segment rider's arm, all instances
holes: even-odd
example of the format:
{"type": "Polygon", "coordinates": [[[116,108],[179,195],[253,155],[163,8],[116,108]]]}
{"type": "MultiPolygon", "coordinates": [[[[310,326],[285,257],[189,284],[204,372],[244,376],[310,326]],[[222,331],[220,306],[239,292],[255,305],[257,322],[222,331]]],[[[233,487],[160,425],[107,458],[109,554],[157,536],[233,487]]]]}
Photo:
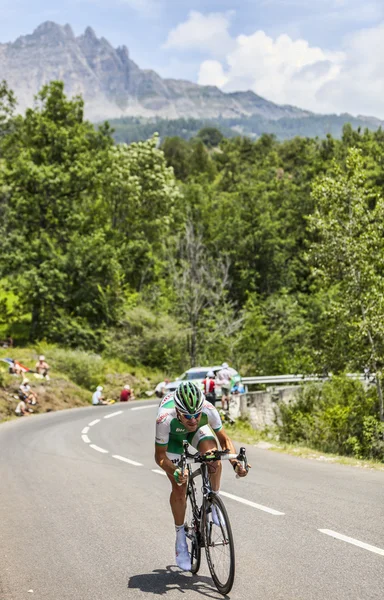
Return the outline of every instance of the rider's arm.
{"type": "MultiPolygon", "coordinates": [[[[223,450],[227,450],[231,453],[237,454],[234,446],[232,441],[228,435],[223,427],[219,431],[215,432],[221,447],[223,450]]],[[[240,477],[247,476],[247,471],[240,462],[236,459],[230,461],[236,472],[240,477]]]]}
{"type": "MultiPolygon", "coordinates": [[[[223,426],[219,431],[216,432],[216,435],[220,444],[222,450],[228,450],[232,455],[232,453],[237,454],[237,453],[234,446],[232,441],[225,430],[223,426]]],[[[233,463],[237,461],[229,461],[233,463]]]]}

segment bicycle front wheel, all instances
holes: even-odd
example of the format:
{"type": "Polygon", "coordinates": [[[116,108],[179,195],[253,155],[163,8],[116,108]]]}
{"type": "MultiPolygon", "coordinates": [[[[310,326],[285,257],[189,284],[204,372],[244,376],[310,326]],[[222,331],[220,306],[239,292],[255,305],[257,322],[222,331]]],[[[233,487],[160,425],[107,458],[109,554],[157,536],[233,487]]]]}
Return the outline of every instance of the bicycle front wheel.
{"type": "Polygon", "coordinates": [[[184,526],[185,530],[188,548],[191,560],[191,573],[196,574],[200,567],[201,558],[200,535],[200,529],[199,520],[196,514],[196,501],[193,489],[189,488],[187,495],[187,502],[185,522],[184,526]]]}
{"type": "Polygon", "coordinates": [[[212,578],[219,592],[224,595],[228,594],[233,585],[235,572],[235,554],[233,537],[229,518],[223,502],[220,497],[216,495],[212,495],[212,497],[205,502],[204,515],[204,523],[205,545],[206,555],[209,568],[212,578]]]}

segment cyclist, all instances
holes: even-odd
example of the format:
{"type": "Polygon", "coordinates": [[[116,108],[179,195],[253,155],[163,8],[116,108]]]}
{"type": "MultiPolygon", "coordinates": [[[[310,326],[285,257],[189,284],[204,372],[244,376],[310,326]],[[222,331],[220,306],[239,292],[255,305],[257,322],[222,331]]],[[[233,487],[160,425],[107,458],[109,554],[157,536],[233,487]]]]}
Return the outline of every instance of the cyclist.
{"type": "MultiPolygon", "coordinates": [[[[186,440],[201,453],[209,452],[217,448],[216,435],[222,449],[227,450],[231,453],[236,453],[233,443],[223,428],[219,413],[213,405],[206,401],[204,394],[193,382],[182,382],[175,391],[165,396],[160,404],[157,416],[156,425],[155,458],[156,462],[166,473],[171,483],[172,487],[170,502],[176,529],[176,563],[182,569],[187,571],[191,569],[191,561],[189,556],[184,527],[184,522],[186,507],[186,492],[187,476],[181,472],[177,465],[183,450],[183,441],[186,440]]],[[[222,466],[221,461],[216,461],[209,464],[212,489],[218,494],[220,490],[220,483],[222,466]]],[[[232,465],[236,473],[241,477],[247,476],[247,472],[241,463],[236,460],[231,460],[232,465]]],[[[212,507],[212,520],[219,526],[219,519],[212,507]]]]}

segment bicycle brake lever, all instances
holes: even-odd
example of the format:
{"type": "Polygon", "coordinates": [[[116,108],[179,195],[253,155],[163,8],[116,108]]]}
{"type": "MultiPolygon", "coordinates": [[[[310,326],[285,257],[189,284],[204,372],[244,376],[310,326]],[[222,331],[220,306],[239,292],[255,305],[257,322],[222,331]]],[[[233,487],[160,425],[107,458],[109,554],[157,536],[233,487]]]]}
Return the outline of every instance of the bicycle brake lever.
{"type": "MultiPolygon", "coordinates": [[[[245,447],[241,447],[237,459],[243,464],[246,471],[249,472],[249,468],[251,468],[252,467],[248,464],[246,455],[246,451],[245,447]]],[[[239,478],[239,476],[240,475],[236,474],[236,478],[239,478]]]]}

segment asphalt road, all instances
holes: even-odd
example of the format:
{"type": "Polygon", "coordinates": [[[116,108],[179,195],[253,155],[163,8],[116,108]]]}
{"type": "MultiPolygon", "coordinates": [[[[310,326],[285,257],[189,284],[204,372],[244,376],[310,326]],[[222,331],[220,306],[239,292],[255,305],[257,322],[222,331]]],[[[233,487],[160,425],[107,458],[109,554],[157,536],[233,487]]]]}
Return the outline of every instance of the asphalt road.
{"type": "MultiPolygon", "coordinates": [[[[204,556],[198,576],[180,572],[174,561],[174,530],[169,505],[169,484],[166,477],[154,471],[153,444],[156,406],[149,403],[132,403],[125,405],[85,408],[20,419],[0,425],[0,600],[20,600],[30,598],[49,600],[96,600],[147,599],[163,596],[170,599],[220,598],[211,580],[204,556]]],[[[230,466],[225,463],[221,490],[240,499],[223,496],[231,519],[236,545],[236,578],[230,597],[236,600],[367,600],[384,598],[384,472],[367,470],[286,456],[247,446],[248,457],[253,467],[247,479],[236,480],[230,466]]]]}

